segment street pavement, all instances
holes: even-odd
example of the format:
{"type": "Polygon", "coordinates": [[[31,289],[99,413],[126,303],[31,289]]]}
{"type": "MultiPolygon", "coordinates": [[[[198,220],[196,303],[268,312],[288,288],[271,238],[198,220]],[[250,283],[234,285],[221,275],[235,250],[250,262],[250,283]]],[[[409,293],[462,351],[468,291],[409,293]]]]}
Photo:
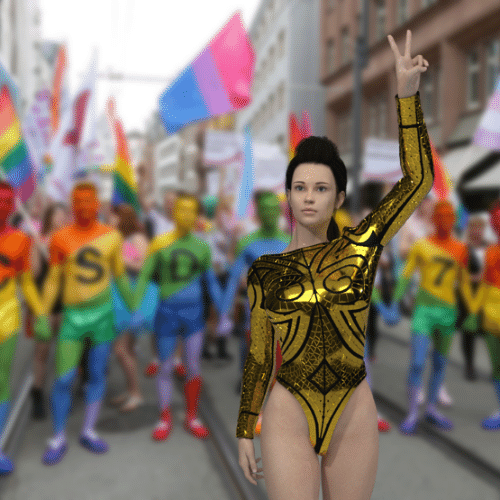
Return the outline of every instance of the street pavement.
{"type": "MultiPolygon", "coordinates": [[[[94,456],[78,444],[78,437],[83,418],[83,400],[81,396],[76,398],[74,407],[69,419],[67,432],[69,445],[67,454],[60,464],[49,467],[42,464],[41,459],[47,440],[51,435],[51,420],[40,422],[30,420],[15,460],[16,469],[12,476],[1,481],[0,498],[4,500],[193,500],[225,500],[228,496],[219,474],[211,457],[209,441],[198,440],[183,430],[184,398],[176,387],[172,403],[174,416],[174,429],[166,442],[158,443],[152,441],[151,432],[158,418],[155,381],[141,376],[141,384],[146,400],[145,406],[130,414],[122,414],[108,404],[110,398],[117,395],[124,387],[124,379],[114,356],[111,361],[107,396],[96,430],[110,445],[108,453],[94,456]]],[[[141,372],[150,356],[150,341],[148,336],[142,336],[138,342],[141,372]]]]}
{"type": "MultiPolygon", "coordinates": [[[[211,499],[240,498],[228,495],[224,480],[210,450],[210,441],[198,441],[183,430],[184,400],[176,388],[173,403],[175,417],[174,430],[166,443],[152,443],[150,434],[157,417],[155,381],[140,378],[147,402],[144,407],[130,415],[124,415],[105,404],[97,428],[110,445],[109,453],[95,457],[78,445],[77,438],[82,419],[83,401],[78,398],[70,418],[68,431],[70,448],[65,459],[58,466],[48,467],[41,465],[41,455],[51,431],[49,422],[29,422],[16,457],[16,470],[12,477],[0,482],[0,498],[7,500],[28,500],[189,499],[211,499]]],[[[409,322],[404,320],[396,327],[387,327],[381,323],[381,337],[377,347],[377,361],[374,366],[374,388],[380,411],[388,416],[393,428],[391,432],[380,435],[380,451],[377,477],[372,500],[500,500],[499,486],[482,474],[480,466],[472,466],[452,449],[441,446],[440,437],[466,451],[493,470],[500,469],[500,432],[487,432],[479,428],[480,420],[495,408],[494,394],[488,376],[490,370],[488,357],[482,341],[478,340],[476,365],[481,375],[477,381],[469,382],[464,380],[458,333],[454,339],[446,384],[455,401],[452,408],[443,410],[455,423],[455,429],[447,433],[440,431],[430,434],[423,428],[415,437],[402,436],[397,429],[400,416],[406,408],[405,384],[408,359],[409,322]]],[[[206,395],[232,441],[233,449],[237,447],[235,432],[240,397],[236,390],[239,374],[237,359],[239,338],[231,338],[228,349],[235,359],[230,363],[217,360],[202,362],[206,395]]],[[[106,400],[119,393],[125,384],[116,360],[112,359],[106,400]]],[[[139,358],[143,368],[149,356],[149,337],[143,335],[139,342],[139,358]]],[[[255,439],[256,457],[260,456],[259,437],[255,439]]],[[[259,487],[265,499],[265,480],[260,480],[259,487]]],[[[28,352],[29,342],[23,340],[23,352],[28,352]]]]}

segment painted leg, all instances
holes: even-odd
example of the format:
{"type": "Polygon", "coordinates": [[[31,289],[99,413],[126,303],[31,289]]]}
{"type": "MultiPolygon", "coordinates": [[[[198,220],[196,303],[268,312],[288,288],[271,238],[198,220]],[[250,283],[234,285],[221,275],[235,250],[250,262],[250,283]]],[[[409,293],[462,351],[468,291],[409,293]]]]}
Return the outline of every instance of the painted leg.
{"type": "Polygon", "coordinates": [[[500,338],[496,336],[486,333],[485,338],[490,356],[492,368],[493,384],[498,403],[498,410],[488,417],[484,419],[481,423],[482,428],[488,430],[500,430],[500,338]]]}
{"type": "Polygon", "coordinates": [[[414,434],[416,430],[418,422],[418,392],[422,385],[422,377],[430,339],[427,335],[414,333],[411,337],[411,353],[410,366],[408,376],[408,390],[409,410],[405,420],[401,423],[399,428],[402,433],[409,435],[414,434]]]}
{"type": "Polygon", "coordinates": [[[167,336],[155,336],[156,342],[156,349],[160,358],[160,363],[157,378],[157,386],[160,410],[160,419],[153,431],[152,435],[152,439],[156,441],[163,441],[167,439],[171,432],[173,426],[170,405],[172,395],[173,385],[172,377],[174,366],[174,360],[177,337],[167,336]]]}
{"type": "Polygon", "coordinates": [[[203,342],[204,332],[200,331],[189,336],[185,340],[187,367],[188,367],[187,380],[184,386],[184,392],[186,403],[186,416],[184,425],[186,430],[199,439],[206,439],[209,435],[209,430],[201,422],[197,417],[202,381],[200,369],[200,358],[203,342]]]}
{"type": "Polygon", "coordinates": [[[83,350],[83,342],[79,341],[75,341],[64,340],[58,342],[56,353],[56,379],[53,386],[51,401],[51,408],[53,419],[54,436],[49,442],[42,459],[43,463],[47,465],[54,465],[60,462],[67,450],[67,443],[65,430],[71,404],[71,394],[72,386],[77,374],[77,369],[83,350]]]}
{"type": "Polygon", "coordinates": [[[426,420],[443,430],[453,430],[453,422],[441,413],[437,408],[438,395],[440,390],[443,385],[445,376],[447,361],[447,357],[453,336],[453,328],[437,332],[434,337],[435,347],[432,358],[433,359],[431,376],[430,376],[428,393],[428,402],[425,414],[426,420]]]}
{"type": "Polygon", "coordinates": [[[111,342],[104,342],[93,346],[89,349],[88,362],[88,372],[89,378],[85,388],[86,404],[83,427],[79,440],[80,444],[92,453],[100,454],[108,451],[108,444],[96,434],[94,430],[99,414],[106,387],[106,368],[111,348],[111,342]]]}

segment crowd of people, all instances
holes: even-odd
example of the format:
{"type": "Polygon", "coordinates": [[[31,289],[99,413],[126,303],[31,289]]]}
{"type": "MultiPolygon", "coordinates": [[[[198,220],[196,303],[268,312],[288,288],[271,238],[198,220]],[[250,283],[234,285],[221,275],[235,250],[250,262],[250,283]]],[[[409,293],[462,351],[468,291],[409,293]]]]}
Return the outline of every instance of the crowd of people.
{"type": "MultiPolygon", "coordinates": [[[[99,200],[96,186],[88,182],[77,185],[68,204],[52,203],[39,189],[29,202],[27,213],[14,211],[11,186],[3,182],[0,188],[4,282],[20,275],[26,304],[26,334],[34,339],[32,415],[35,420],[48,418],[49,398],[54,431],[43,456],[43,462],[50,466],[62,460],[67,449],[66,423],[72,402],[73,382],[79,377],[87,403],[79,443],[93,453],[104,453],[109,446],[94,430],[106,388],[106,366],[112,349],[125,377],[126,391],[110,401],[122,412],[132,412],[144,403],[135,344],[140,333],[151,334],[151,360],[143,374],[157,379],[159,418],[151,437],[158,442],[167,439],[172,429],[171,402],[174,373],[184,378],[186,409],[185,429],[197,438],[206,439],[210,432],[197,416],[202,379],[200,359],[238,362],[242,374],[250,343],[250,315],[246,284],[248,269],[260,255],[282,253],[289,243],[292,226],[288,204],[271,190],[254,192],[252,215],[243,220],[236,220],[226,195],[197,197],[173,190],[165,191],[162,208],[148,198],[141,199],[141,212],[126,204],[115,206],[99,200]],[[227,347],[231,335],[240,339],[239,361],[234,360],[227,347]],[[53,388],[46,387],[47,370],[56,372],[53,388]],[[55,366],[48,366],[50,348],[56,348],[55,366]],[[19,239],[17,254],[13,245],[14,237],[19,239]]],[[[380,315],[387,324],[396,324],[402,315],[411,315],[411,357],[408,375],[409,412],[399,429],[406,434],[413,434],[418,424],[419,406],[427,399],[425,419],[442,429],[451,430],[454,424],[438,410],[438,405],[453,405],[444,383],[447,354],[455,331],[461,331],[465,379],[475,380],[474,347],[479,337],[484,338],[491,354],[493,381],[500,408],[500,345],[498,315],[494,307],[499,294],[480,287],[483,282],[498,288],[498,247],[493,236],[500,238],[500,211],[495,204],[490,214],[471,215],[464,227],[458,227],[453,204],[427,197],[391,242],[384,248],[379,264],[366,331],[365,360],[368,384],[376,354],[380,315]],[[422,376],[430,343],[433,342],[432,367],[427,396],[423,388],[422,376]]],[[[12,325],[4,323],[0,347],[1,377],[0,429],[8,416],[10,368],[21,323],[11,305],[2,305],[3,317],[14,316],[12,325]]],[[[356,225],[361,220],[343,208],[335,213],[339,229],[356,225]]],[[[484,429],[500,430],[499,410],[482,422],[484,429]]],[[[9,474],[14,466],[6,455],[0,455],[0,473],[9,474]]],[[[13,291],[3,284],[2,304],[9,304],[13,291]]],[[[392,426],[379,415],[379,431],[388,432],[392,426]]],[[[235,392],[241,392],[241,378],[235,381],[235,392]]],[[[260,433],[260,418],[255,432],[260,433]]]]}

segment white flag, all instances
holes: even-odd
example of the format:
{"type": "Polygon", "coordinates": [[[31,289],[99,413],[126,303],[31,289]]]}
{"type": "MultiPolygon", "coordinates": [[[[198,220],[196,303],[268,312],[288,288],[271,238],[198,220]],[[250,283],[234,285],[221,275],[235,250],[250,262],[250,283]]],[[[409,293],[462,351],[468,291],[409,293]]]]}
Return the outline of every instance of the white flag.
{"type": "Polygon", "coordinates": [[[500,150],[500,78],[499,78],[496,85],[487,107],[480,121],[474,136],[473,142],[476,144],[492,150],[500,150]]]}
{"type": "Polygon", "coordinates": [[[94,53],[91,63],[75,96],[71,105],[66,111],[62,118],[60,126],[51,143],[50,152],[53,162],[53,168],[47,183],[47,194],[56,201],[67,202],[75,180],[82,175],[87,167],[88,159],[95,144],[95,88],[97,68],[97,54],[94,53]]]}

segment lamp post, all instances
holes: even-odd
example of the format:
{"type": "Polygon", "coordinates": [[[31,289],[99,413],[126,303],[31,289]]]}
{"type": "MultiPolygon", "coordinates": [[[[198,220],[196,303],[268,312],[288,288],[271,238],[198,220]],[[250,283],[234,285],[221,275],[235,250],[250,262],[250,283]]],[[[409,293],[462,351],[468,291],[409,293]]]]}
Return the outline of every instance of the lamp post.
{"type": "Polygon", "coordinates": [[[362,6],[360,29],[356,42],[356,49],[354,61],[354,81],[352,110],[353,114],[353,153],[352,176],[353,185],[352,196],[352,213],[361,213],[360,200],[360,185],[361,163],[362,131],[362,71],[366,67],[368,60],[369,9],[369,0],[361,0],[362,6]]]}

